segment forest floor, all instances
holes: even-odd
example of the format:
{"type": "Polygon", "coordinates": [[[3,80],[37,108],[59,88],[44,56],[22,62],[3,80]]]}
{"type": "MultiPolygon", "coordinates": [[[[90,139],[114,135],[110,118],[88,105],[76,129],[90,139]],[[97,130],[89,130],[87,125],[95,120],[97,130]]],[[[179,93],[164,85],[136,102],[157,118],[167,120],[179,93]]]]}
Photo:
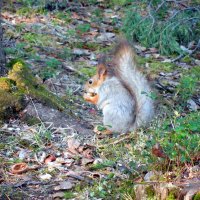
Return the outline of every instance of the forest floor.
{"type": "MultiPolygon", "coordinates": [[[[167,184],[166,189],[171,183],[173,188],[179,187],[185,196],[190,190],[192,196],[200,190],[200,173],[199,158],[200,144],[194,143],[195,147],[188,150],[189,146],[199,139],[199,118],[200,98],[198,89],[188,101],[187,109],[180,111],[178,107],[179,102],[177,96],[181,90],[180,83],[182,76],[197,73],[200,63],[198,59],[189,58],[172,62],[174,58],[163,56],[159,54],[157,49],[141,47],[138,43],[134,46],[138,55],[138,63],[151,82],[158,97],[157,116],[148,129],[141,129],[136,132],[125,135],[117,135],[104,137],[93,132],[93,128],[102,122],[101,112],[83,100],[82,95],[83,85],[88,78],[95,73],[95,66],[100,55],[112,49],[121,34],[122,19],[125,9],[118,7],[107,8],[104,4],[90,5],[85,5],[77,3],[71,3],[68,9],[51,11],[42,9],[38,7],[31,8],[20,3],[15,3],[11,5],[4,5],[2,12],[4,35],[4,42],[8,63],[11,59],[20,58],[24,60],[40,84],[44,84],[50,91],[64,100],[69,108],[63,112],[42,103],[38,100],[28,97],[26,106],[20,113],[17,118],[11,118],[0,127],[0,199],[135,199],[135,191],[142,192],[135,187],[140,183],[149,183],[150,187],[145,195],[154,198],[155,183],[167,184]],[[184,158],[173,154],[174,145],[178,143],[180,138],[172,138],[171,146],[167,146],[170,141],[161,134],[168,134],[172,132],[166,126],[173,127],[173,133],[178,134],[187,130],[198,132],[194,138],[190,138],[189,144],[182,143],[174,149],[186,152],[184,158]],[[24,114],[38,119],[37,123],[23,120],[24,114]],[[165,150],[164,156],[154,153],[153,147],[161,153],[165,150]],[[186,159],[193,154],[192,162],[186,159]],[[183,120],[178,117],[186,116],[183,120]],[[164,142],[161,146],[157,142],[164,142]]],[[[167,195],[171,195],[171,199],[181,198],[179,190],[168,190],[167,195]]],[[[183,139],[186,135],[180,135],[183,139]]]]}

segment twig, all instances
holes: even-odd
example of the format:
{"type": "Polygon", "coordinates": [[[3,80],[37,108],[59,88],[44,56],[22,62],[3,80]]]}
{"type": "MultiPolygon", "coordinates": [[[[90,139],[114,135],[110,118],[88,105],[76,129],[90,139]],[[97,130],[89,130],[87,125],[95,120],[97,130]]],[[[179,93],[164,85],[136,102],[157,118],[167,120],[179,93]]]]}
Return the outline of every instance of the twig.
{"type": "Polygon", "coordinates": [[[48,182],[34,181],[23,181],[25,182],[21,182],[16,184],[3,184],[0,186],[7,187],[12,187],[16,188],[21,187],[25,187],[29,185],[45,185],[50,183],[50,181],[48,182]]]}
{"type": "MultiPolygon", "coordinates": [[[[132,139],[131,138],[131,136],[130,135],[126,135],[126,136],[115,141],[108,144],[107,145],[114,145],[118,144],[123,141],[126,140],[132,139]]],[[[106,144],[98,146],[100,148],[107,146],[105,145],[106,144]]]]}
{"type": "Polygon", "coordinates": [[[66,70],[77,73],[79,75],[85,78],[86,78],[86,76],[77,70],[70,66],[65,63],[62,63],[62,67],[66,70]]]}
{"type": "MultiPolygon", "coordinates": [[[[189,56],[196,52],[198,49],[199,47],[200,49],[200,38],[199,40],[194,50],[193,49],[190,53],[186,54],[189,56]]],[[[185,56],[185,54],[180,54],[179,56],[172,60],[172,62],[175,62],[179,60],[185,56]]]]}
{"type": "Polygon", "coordinates": [[[162,4],[159,4],[155,11],[156,12],[163,6],[166,1],[163,0],[161,3],[162,4]]]}
{"type": "Polygon", "coordinates": [[[70,173],[66,175],[72,178],[76,179],[80,181],[84,181],[90,184],[94,183],[93,182],[92,180],[88,180],[83,177],[83,176],[72,174],[71,175],[70,173]]]}
{"type": "Polygon", "coordinates": [[[148,10],[149,16],[150,16],[152,20],[152,24],[149,32],[148,34],[149,36],[152,31],[155,23],[155,20],[152,14],[151,13],[151,1],[148,6],[148,10]]]}

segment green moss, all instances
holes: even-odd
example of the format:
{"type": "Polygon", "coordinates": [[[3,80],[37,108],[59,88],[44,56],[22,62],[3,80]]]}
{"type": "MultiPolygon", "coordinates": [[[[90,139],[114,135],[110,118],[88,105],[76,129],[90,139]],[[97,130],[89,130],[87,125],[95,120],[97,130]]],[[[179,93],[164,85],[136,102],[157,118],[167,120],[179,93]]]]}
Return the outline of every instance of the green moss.
{"type": "Polygon", "coordinates": [[[167,63],[153,62],[155,63],[150,63],[150,67],[151,71],[157,73],[161,71],[164,72],[170,72],[174,70],[175,66],[175,65],[171,63],[167,63]]]}
{"type": "Polygon", "coordinates": [[[182,73],[185,75],[190,75],[194,77],[198,80],[200,80],[200,66],[196,66],[192,67],[190,70],[186,70],[182,73]]]}
{"type": "Polygon", "coordinates": [[[72,193],[74,192],[64,192],[64,199],[71,199],[77,197],[72,193]]]}
{"type": "Polygon", "coordinates": [[[11,93],[4,90],[0,89],[0,117],[1,121],[3,119],[12,117],[13,115],[21,109],[23,108],[23,96],[15,93],[11,94],[11,93]]]}
{"type": "Polygon", "coordinates": [[[6,145],[5,143],[0,143],[0,149],[3,149],[1,150],[5,149],[6,145]]]}
{"type": "Polygon", "coordinates": [[[30,116],[27,116],[25,120],[29,126],[30,126],[37,124],[42,122],[38,119],[38,118],[30,116]]]}
{"type": "Polygon", "coordinates": [[[5,91],[11,91],[13,86],[14,86],[14,82],[8,78],[6,77],[1,77],[0,80],[0,88],[5,91]]]}
{"type": "Polygon", "coordinates": [[[191,63],[192,60],[190,56],[189,55],[185,56],[185,57],[181,59],[181,61],[187,63],[191,63]]]}
{"type": "Polygon", "coordinates": [[[96,72],[96,68],[94,67],[85,67],[81,69],[80,68],[80,72],[89,77],[93,76],[93,74],[94,76],[96,72]]]}
{"type": "Polygon", "coordinates": [[[167,200],[176,200],[175,194],[172,192],[171,191],[166,199],[167,200]]]}
{"type": "Polygon", "coordinates": [[[200,200],[200,192],[198,192],[198,193],[194,195],[193,200],[200,200]]]}
{"type": "Polygon", "coordinates": [[[155,196],[155,192],[153,186],[149,186],[147,187],[146,187],[145,191],[147,195],[148,198],[151,198],[155,196]]]}
{"type": "Polygon", "coordinates": [[[39,34],[28,32],[29,33],[25,33],[22,37],[22,38],[24,41],[29,43],[30,44],[35,45],[35,44],[39,46],[50,46],[55,45],[55,42],[52,37],[48,36],[49,35],[39,34]]]}
{"type": "Polygon", "coordinates": [[[20,93],[29,95],[32,97],[37,99],[43,103],[51,106],[56,108],[60,110],[64,110],[65,107],[66,109],[66,105],[62,99],[61,99],[52,93],[47,90],[44,85],[41,85],[37,83],[37,79],[31,74],[30,70],[25,64],[23,61],[16,60],[13,64],[13,66],[11,70],[10,70],[8,74],[8,78],[14,81],[20,93]]]}
{"type": "Polygon", "coordinates": [[[77,47],[75,48],[80,48],[83,49],[81,48],[92,50],[94,51],[98,51],[102,48],[99,44],[90,42],[87,43],[83,42],[75,42],[71,44],[71,45],[72,48],[77,47]]]}
{"type": "Polygon", "coordinates": [[[19,190],[16,189],[11,186],[0,186],[0,198],[3,199],[12,199],[14,197],[15,200],[27,199],[29,197],[24,193],[23,193],[19,190]]]}
{"type": "Polygon", "coordinates": [[[176,66],[175,64],[171,63],[164,63],[157,61],[156,61],[151,58],[145,58],[137,56],[136,57],[136,62],[137,62],[139,66],[144,65],[147,63],[149,63],[149,68],[150,72],[154,73],[158,73],[162,71],[163,72],[170,72],[174,70],[176,66]]]}

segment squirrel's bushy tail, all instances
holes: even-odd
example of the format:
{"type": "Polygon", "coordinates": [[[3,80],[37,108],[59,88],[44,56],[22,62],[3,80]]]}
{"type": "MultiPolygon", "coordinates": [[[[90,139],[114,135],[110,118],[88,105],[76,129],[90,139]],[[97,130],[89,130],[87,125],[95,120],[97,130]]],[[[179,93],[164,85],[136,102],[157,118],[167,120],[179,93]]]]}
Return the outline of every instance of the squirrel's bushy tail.
{"type": "Polygon", "coordinates": [[[135,55],[131,46],[126,41],[122,41],[117,47],[115,53],[114,61],[116,66],[115,68],[115,72],[121,80],[124,85],[129,91],[134,98],[134,99],[136,103],[136,107],[135,111],[136,119],[133,126],[135,128],[142,126],[148,123],[152,118],[154,114],[154,110],[153,101],[151,97],[150,99],[151,90],[148,82],[144,76],[138,71],[135,60],[135,55]]]}

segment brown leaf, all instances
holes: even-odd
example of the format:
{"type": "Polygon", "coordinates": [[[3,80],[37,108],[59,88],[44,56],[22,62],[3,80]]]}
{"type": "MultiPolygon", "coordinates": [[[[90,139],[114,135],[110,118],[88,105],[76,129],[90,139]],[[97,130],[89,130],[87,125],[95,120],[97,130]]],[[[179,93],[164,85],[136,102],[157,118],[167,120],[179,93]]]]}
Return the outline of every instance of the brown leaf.
{"type": "Polygon", "coordinates": [[[94,162],[94,159],[82,158],[81,163],[84,167],[86,165],[94,162]]]}
{"type": "Polygon", "coordinates": [[[81,19],[81,18],[77,13],[73,12],[71,17],[73,18],[71,19],[81,19]]]}
{"type": "Polygon", "coordinates": [[[28,165],[25,163],[18,163],[14,165],[11,167],[11,173],[16,174],[21,174],[27,171],[28,171],[28,165]]]}
{"type": "Polygon", "coordinates": [[[74,149],[72,150],[77,149],[78,149],[79,145],[80,147],[80,142],[77,140],[73,138],[69,138],[71,139],[67,139],[69,140],[67,141],[69,150],[74,149]]]}
{"type": "Polygon", "coordinates": [[[84,150],[82,154],[85,158],[92,159],[93,157],[93,151],[92,150],[88,148],[89,149],[84,150]]]}
{"type": "Polygon", "coordinates": [[[50,162],[52,162],[56,160],[56,157],[53,155],[48,155],[44,161],[45,163],[46,164],[50,162]]]}
{"type": "Polygon", "coordinates": [[[80,146],[78,149],[78,152],[81,153],[83,152],[84,148],[84,146],[80,146]]]}
{"type": "Polygon", "coordinates": [[[152,154],[156,156],[157,157],[163,158],[167,158],[166,154],[164,153],[162,148],[159,143],[156,143],[152,148],[152,154]]]}
{"type": "Polygon", "coordinates": [[[158,51],[158,49],[154,48],[149,48],[150,52],[153,53],[157,53],[158,51]]]}

